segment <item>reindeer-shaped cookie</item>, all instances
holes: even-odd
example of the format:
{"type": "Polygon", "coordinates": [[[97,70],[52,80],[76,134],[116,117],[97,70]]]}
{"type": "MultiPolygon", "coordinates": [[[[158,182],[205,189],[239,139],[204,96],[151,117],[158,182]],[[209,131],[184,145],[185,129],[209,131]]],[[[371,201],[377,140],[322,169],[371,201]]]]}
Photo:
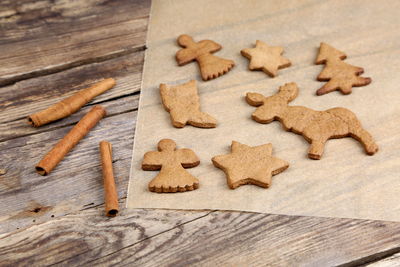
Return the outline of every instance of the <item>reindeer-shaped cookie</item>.
{"type": "Polygon", "coordinates": [[[205,81],[216,78],[226,73],[234,66],[234,61],[225,59],[212,55],[212,53],[220,50],[222,46],[215,42],[211,40],[203,40],[195,43],[192,37],[184,34],[178,37],[178,44],[184,48],[179,50],[176,54],[176,59],[179,66],[184,65],[195,60],[198,62],[202,78],[205,81]]]}
{"type": "Polygon", "coordinates": [[[258,93],[247,93],[246,99],[249,104],[258,108],[252,113],[252,118],[259,123],[269,123],[276,119],[281,122],[285,130],[300,134],[311,144],[308,153],[309,158],[314,159],[320,159],[323,153],[325,143],[329,139],[335,138],[352,137],[364,145],[365,152],[369,155],[373,155],[378,151],[378,147],[369,133],[362,128],[361,124],[353,112],[347,109],[338,107],[322,111],[317,111],[301,106],[288,106],[288,103],[296,98],[298,94],[298,86],[294,83],[288,83],[279,88],[279,92],[272,96],[266,97],[258,93]]]}

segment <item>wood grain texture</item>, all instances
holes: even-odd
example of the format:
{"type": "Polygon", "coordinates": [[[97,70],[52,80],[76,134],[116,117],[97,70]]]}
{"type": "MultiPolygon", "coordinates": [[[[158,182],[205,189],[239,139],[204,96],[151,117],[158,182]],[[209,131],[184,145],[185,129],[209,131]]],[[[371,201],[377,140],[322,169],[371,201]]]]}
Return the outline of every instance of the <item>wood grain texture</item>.
{"type": "MultiPolygon", "coordinates": [[[[105,77],[114,77],[117,81],[117,85],[113,88],[91,101],[89,105],[100,103],[104,103],[107,109],[110,114],[132,110],[137,108],[137,105],[115,105],[115,109],[108,110],[108,107],[114,103],[105,103],[109,100],[116,100],[116,104],[121,97],[130,96],[140,91],[141,74],[144,54],[143,50],[124,56],[115,58],[104,62],[89,64],[58,73],[18,82],[13,85],[0,88],[0,93],[2,97],[0,99],[0,141],[11,139],[20,136],[33,134],[54,129],[77,122],[87,111],[83,109],[69,117],[36,129],[26,123],[26,117],[30,114],[37,112],[67,97],[105,77]]],[[[124,103],[128,103],[129,101],[120,100],[124,103]]]]}
{"type": "Polygon", "coordinates": [[[397,253],[391,256],[377,261],[369,264],[365,266],[372,267],[387,267],[398,266],[400,263],[400,253],[397,253]]]}
{"type": "MultiPolygon", "coordinates": [[[[89,64],[62,72],[19,82],[14,85],[0,88],[3,97],[0,101],[1,112],[0,139],[9,141],[0,143],[0,165],[7,170],[7,174],[0,177],[0,197],[8,200],[0,204],[2,211],[0,215],[0,232],[7,232],[36,222],[50,220],[52,215],[58,216],[103,202],[101,187],[96,187],[88,181],[97,182],[97,174],[101,179],[101,171],[94,171],[85,165],[100,166],[97,148],[99,141],[108,138],[115,141],[124,139],[127,143],[117,144],[114,161],[115,167],[121,176],[116,178],[120,184],[120,196],[125,195],[129,165],[137,107],[138,105],[142,65],[144,53],[140,51],[132,54],[115,58],[105,62],[89,64]],[[99,103],[106,108],[108,120],[111,124],[106,127],[107,134],[94,130],[88,135],[94,135],[95,139],[83,140],[91,149],[82,151],[87,157],[73,151],[70,155],[76,155],[76,162],[65,168],[60,181],[56,182],[51,178],[53,174],[46,179],[39,178],[33,171],[33,167],[40,159],[56,142],[66,134],[69,130],[93,105],[99,103]],[[97,97],[91,102],[76,113],[69,117],[39,128],[33,128],[25,122],[26,116],[58,101],[104,77],[113,77],[117,79],[117,85],[109,91],[97,97]],[[78,199],[68,195],[63,187],[68,187],[68,183],[75,184],[77,188],[71,188],[71,193],[78,188],[83,190],[96,191],[87,194],[87,199],[82,202],[82,196],[77,192],[78,199]],[[56,188],[50,190],[57,193],[51,199],[55,201],[48,202],[48,188],[47,182],[55,183],[56,188]],[[62,180],[62,176],[73,173],[70,177],[76,181],[62,180]],[[37,187],[43,188],[42,193],[36,192],[37,187]],[[87,164],[79,164],[81,159],[87,164]],[[76,170],[71,172],[69,168],[76,170]],[[119,113],[124,116],[118,117],[119,113]],[[35,212],[38,207],[39,211],[35,212]]],[[[70,161],[67,156],[63,163],[70,161]]]]}
{"type": "Polygon", "coordinates": [[[399,250],[400,232],[400,224],[387,222],[288,216],[233,212],[201,212],[162,210],[124,210],[121,215],[111,219],[106,219],[102,216],[103,206],[99,206],[18,231],[0,236],[0,256],[9,256],[3,264],[12,265],[19,264],[24,266],[32,262],[39,265],[58,264],[64,266],[103,266],[118,265],[141,266],[185,266],[192,265],[201,266],[220,265],[244,266],[332,266],[349,263],[360,264],[368,262],[374,254],[383,254],[387,251],[399,250]]]}
{"type": "Polygon", "coordinates": [[[90,62],[102,61],[115,56],[125,54],[143,48],[145,41],[150,0],[128,0],[112,1],[104,0],[74,1],[70,0],[62,1],[43,0],[39,1],[7,0],[1,1],[0,8],[1,37],[0,46],[0,85],[9,84],[19,80],[55,72],[90,62]]]}
{"type": "Polygon", "coordinates": [[[389,250],[399,250],[400,234],[399,236],[400,225],[396,223],[373,221],[270,215],[266,214],[213,212],[209,215],[173,229],[159,236],[152,238],[152,242],[146,246],[141,243],[135,245],[94,261],[90,264],[106,264],[148,266],[162,265],[167,266],[187,266],[191,265],[202,266],[306,266],[335,266],[351,262],[355,265],[363,263],[371,259],[372,255],[389,250]]]}
{"type": "Polygon", "coordinates": [[[14,139],[0,143],[0,165],[8,171],[0,179],[0,229],[2,233],[17,229],[35,222],[45,221],[51,219],[51,215],[58,216],[99,204],[104,203],[100,157],[97,144],[102,140],[107,140],[114,145],[113,163],[119,198],[126,195],[128,176],[135,123],[136,111],[132,111],[116,115],[111,115],[101,120],[98,124],[58,165],[49,176],[44,177],[37,174],[34,169],[35,164],[70,130],[72,126],[64,127],[50,131],[14,139]]]}
{"type": "MultiPolygon", "coordinates": [[[[143,241],[143,245],[151,243],[151,238],[164,232],[208,214],[210,212],[199,212],[163,210],[154,211],[148,210],[139,210],[128,212],[122,211],[118,216],[111,219],[104,216],[104,205],[96,207],[39,224],[7,234],[0,235],[0,266],[27,266],[31,264],[38,266],[48,265],[57,263],[63,266],[83,266],[91,260],[103,255],[107,255],[124,248],[143,241]]],[[[119,205],[125,206],[123,199],[119,205]]]]}

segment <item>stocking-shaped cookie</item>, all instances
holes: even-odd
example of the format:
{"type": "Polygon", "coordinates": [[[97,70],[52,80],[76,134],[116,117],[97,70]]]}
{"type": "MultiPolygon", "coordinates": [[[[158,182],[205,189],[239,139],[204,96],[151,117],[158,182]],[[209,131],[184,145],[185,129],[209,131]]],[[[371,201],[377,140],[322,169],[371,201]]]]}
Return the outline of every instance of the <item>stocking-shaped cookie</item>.
{"type": "Polygon", "coordinates": [[[212,55],[211,53],[218,51],[222,48],[220,45],[213,41],[209,40],[203,40],[198,42],[194,42],[193,38],[188,35],[182,35],[178,37],[178,43],[183,49],[179,50],[176,54],[176,59],[179,66],[181,66],[196,60],[198,62],[202,78],[204,81],[216,78],[226,73],[234,66],[234,61],[225,59],[212,55]]]}
{"type": "Polygon", "coordinates": [[[189,149],[176,149],[176,144],[173,140],[167,139],[162,139],[158,144],[158,151],[153,151],[145,153],[142,165],[142,170],[153,171],[160,170],[160,172],[149,184],[149,190],[156,193],[181,192],[194,190],[199,187],[199,180],[193,176],[183,168],[189,168],[196,167],[201,162],[193,151],[189,149]]]}
{"type": "Polygon", "coordinates": [[[217,121],[211,116],[206,113],[200,111],[199,98],[196,85],[196,81],[193,80],[186,83],[175,86],[169,86],[165,84],[160,84],[160,92],[163,104],[166,110],[170,113],[173,126],[180,128],[184,127],[187,124],[197,127],[204,128],[212,128],[216,127],[217,121]]]}

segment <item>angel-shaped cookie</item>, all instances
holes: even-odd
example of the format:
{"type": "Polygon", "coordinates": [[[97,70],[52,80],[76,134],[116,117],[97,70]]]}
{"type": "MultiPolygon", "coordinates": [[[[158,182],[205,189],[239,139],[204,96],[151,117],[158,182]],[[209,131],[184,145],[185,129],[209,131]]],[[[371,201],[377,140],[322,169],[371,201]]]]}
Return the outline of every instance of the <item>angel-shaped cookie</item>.
{"type": "Polygon", "coordinates": [[[195,79],[188,82],[175,86],[171,86],[164,84],[160,84],[160,92],[163,104],[166,110],[170,112],[171,120],[174,127],[181,128],[188,124],[196,127],[205,128],[212,128],[216,127],[217,121],[213,117],[206,113],[200,111],[199,98],[195,79]]]}
{"type": "Polygon", "coordinates": [[[183,49],[179,50],[176,54],[176,59],[179,66],[181,66],[196,60],[198,62],[202,78],[205,81],[216,78],[226,73],[234,66],[234,61],[225,59],[212,55],[211,53],[218,51],[222,48],[219,44],[211,40],[203,40],[195,43],[192,37],[184,34],[178,37],[178,43],[183,49]]]}
{"type": "Polygon", "coordinates": [[[162,139],[158,144],[158,151],[152,151],[145,153],[142,165],[142,170],[153,171],[160,170],[160,172],[149,184],[149,190],[153,192],[162,193],[168,193],[181,192],[194,190],[199,187],[199,180],[186,171],[184,168],[189,168],[196,167],[201,162],[193,151],[189,149],[176,149],[176,143],[170,139],[162,139]]]}

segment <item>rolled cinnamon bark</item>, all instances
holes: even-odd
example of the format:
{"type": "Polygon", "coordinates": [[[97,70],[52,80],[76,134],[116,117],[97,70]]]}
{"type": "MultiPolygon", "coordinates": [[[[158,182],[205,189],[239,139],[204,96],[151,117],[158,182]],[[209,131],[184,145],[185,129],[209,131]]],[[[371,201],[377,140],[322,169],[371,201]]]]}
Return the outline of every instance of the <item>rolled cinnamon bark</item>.
{"type": "Polygon", "coordinates": [[[105,109],[101,106],[95,106],[67,133],[62,140],[61,140],[54,146],[52,150],[45,155],[41,161],[37,164],[35,168],[37,172],[41,175],[48,175],[51,171],[64,157],[97,123],[100,119],[104,117],[106,113],[105,109]]]}
{"type": "Polygon", "coordinates": [[[35,127],[38,127],[59,119],[64,118],[76,112],[83,106],[90,101],[95,97],[99,95],[113,87],[116,83],[113,78],[109,78],[95,84],[88,88],[79,91],[73,95],[51,106],[44,110],[34,114],[28,116],[28,123],[35,127]]]}
{"type": "Polygon", "coordinates": [[[100,141],[100,149],[102,165],[103,179],[104,183],[105,205],[105,211],[107,216],[112,217],[116,216],[119,210],[118,203],[118,196],[117,192],[113,173],[112,158],[112,147],[110,143],[106,141],[100,141]]]}

